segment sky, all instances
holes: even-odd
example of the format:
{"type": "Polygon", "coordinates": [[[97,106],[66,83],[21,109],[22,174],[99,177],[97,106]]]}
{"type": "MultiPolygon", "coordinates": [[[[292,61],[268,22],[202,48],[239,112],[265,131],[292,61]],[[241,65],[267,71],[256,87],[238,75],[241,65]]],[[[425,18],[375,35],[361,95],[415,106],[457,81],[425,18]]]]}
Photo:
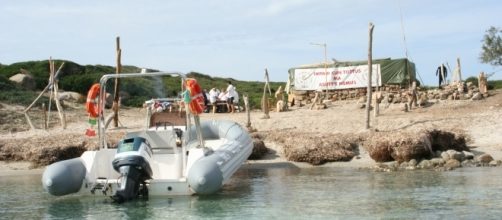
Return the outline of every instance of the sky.
{"type": "Polygon", "coordinates": [[[83,65],[100,64],[114,66],[116,61],[115,40],[119,35],[122,49],[122,64],[167,71],[199,72],[213,76],[234,78],[239,80],[260,81],[264,80],[264,69],[267,68],[272,81],[287,81],[288,68],[322,62],[324,58],[324,48],[311,43],[326,44],[328,60],[351,61],[368,60],[368,27],[370,22],[375,25],[373,36],[373,58],[404,58],[408,50],[408,56],[416,65],[419,77],[425,85],[436,85],[438,80],[434,72],[441,63],[448,63],[452,69],[456,64],[456,58],[460,58],[463,77],[477,76],[481,70],[487,73],[496,72],[490,79],[502,79],[501,67],[497,68],[479,61],[483,36],[490,26],[502,27],[502,0],[460,0],[456,1],[438,0],[216,0],[157,0],[129,0],[115,1],[93,0],[82,1],[72,0],[1,0],[0,5],[0,63],[5,64],[34,60],[59,59],[70,60],[83,65]]]}

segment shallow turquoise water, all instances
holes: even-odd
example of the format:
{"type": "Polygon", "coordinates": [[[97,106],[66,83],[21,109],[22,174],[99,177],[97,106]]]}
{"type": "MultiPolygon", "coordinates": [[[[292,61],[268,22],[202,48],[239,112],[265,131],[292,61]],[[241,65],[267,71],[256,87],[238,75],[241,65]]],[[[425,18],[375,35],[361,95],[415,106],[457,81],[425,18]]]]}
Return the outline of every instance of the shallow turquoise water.
{"type": "Polygon", "coordinates": [[[229,183],[217,195],[207,196],[153,197],[148,199],[121,204],[112,203],[109,198],[79,197],[75,196],[55,197],[49,195],[41,188],[40,175],[12,176],[0,176],[0,219],[239,219],[415,219],[499,219],[502,214],[502,175],[501,168],[466,168],[448,172],[420,171],[382,173],[346,168],[314,168],[302,169],[287,167],[269,169],[245,168],[238,171],[229,183]]]}

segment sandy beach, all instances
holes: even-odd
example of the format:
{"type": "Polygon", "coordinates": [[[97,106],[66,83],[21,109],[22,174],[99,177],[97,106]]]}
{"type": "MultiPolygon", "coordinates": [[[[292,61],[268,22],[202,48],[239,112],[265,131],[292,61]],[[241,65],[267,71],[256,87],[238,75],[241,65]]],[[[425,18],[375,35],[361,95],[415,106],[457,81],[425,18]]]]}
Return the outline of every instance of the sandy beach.
{"type": "MultiPolygon", "coordinates": [[[[474,154],[488,153],[496,160],[502,159],[502,137],[500,133],[502,127],[502,91],[491,91],[489,98],[477,101],[465,100],[431,100],[428,106],[420,108],[415,108],[408,112],[402,111],[403,104],[381,105],[379,117],[371,116],[371,130],[379,132],[409,131],[413,132],[425,129],[460,130],[468,136],[468,146],[474,154]]],[[[294,106],[285,112],[270,112],[270,119],[262,119],[263,113],[254,109],[251,113],[251,124],[257,131],[268,133],[280,131],[311,132],[326,134],[344,134],[355,135],[369,132],[365,128],[366,114],[365,109],[361,109],[356,101],[337,101],[320,110],[310,110],[309,106],[294,106]]],[[[3,130],[0,136],[0,146],[23,141],[23,147],[36,148],[42,144],[48,145],[61,143],[61,138],[68,138],[79,139],[76,141],[96,142],[96,138],[88,138],[83,134],[88,126],[86,112],[82,109],[67,110],[68,128],[63,130],[56,122],[49,130],[38,129],[15,132],[3,130]],[[28,143],[33,139],[35,143],[28,143]]],[[[290,162],[285,158],[280,144],[265,140],[266,147],[270,149],[269,153],[259,160],[248,160],[244,166],[263,166],[267,167],[282,166],[313,167],[306,163],[290,162]]],[[[145,123],[145,110],[140,108],[123,108],[120,112],[120,127],[109,130],[118,133],[142,128],[145,123]]],[[[13,175],[23,173],[30,173],[43,172],[41,167],[34,169],[29,161],[0,161],[0,175],[13,175]]],[[[370,158],[364,147],[360,146],[358,155],[348,162],[331,162],[321,166],[325,166],[365,168],[373,166],[376,162],[370,158]]],[[[231,120],[245,126],[247,121],[247,115],[243,112],[235,113],[206,113],[201,115],[201,120],[231,120]]],[[[21,107],[5,106],[1,110],[17,110],[21,107]]]]}

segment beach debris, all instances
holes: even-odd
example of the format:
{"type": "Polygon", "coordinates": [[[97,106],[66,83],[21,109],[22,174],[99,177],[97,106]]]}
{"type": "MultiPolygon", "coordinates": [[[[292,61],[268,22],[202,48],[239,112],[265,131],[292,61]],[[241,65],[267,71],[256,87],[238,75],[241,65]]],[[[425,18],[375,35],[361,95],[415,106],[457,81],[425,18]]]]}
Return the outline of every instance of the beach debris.
{"type": "MultiPolygon", "coordinates": [[[[31,167],[33,168],[48,165],[58,161],[69,159],[81,156],[84,151],[89,150],[94,150],[98,148],[97,140],[94,138],[82,138],[82,135],[78,133],[67,134],[61,133],[63,134],[51,134],[52,138],[48,139],[44,137],[30,138],[19,138],[7,140],[0,144],[0,160],[13,161],[26,161],[32,163],[31,167]]],[[[122,132],[109,132],[107,135],[108,147],[114,147],[125,134],[122,132]]]]}
{"type": "Polygon", "coordinates": [[[425,130],[418,132],[408,132],[404,131],[394,132],[374,132],[365,142],[365,146],[371,158],[378,162],[385,162],[395,160],[399,162],[408,161],[412,159],[419,160],[433,158],[435,150],[446,151],[450,149],[458,151],[469,151],[466,145],[466,139],[464,134],[457,134],[433,129],[435,130],[425,130]]]}
{"type": "Polygon", "coordinates": [[[265,145],[264,141],[257,138],[253,138],[253,148],[252,152],[248,158],[248,160],[256,160],[260,159],[267,154],[269,150],[265,145]]]}
{"type": "Polygon", "coordinates": [[[298,162],[306,162],[315,165],[321,165],[328,162],[343,161],[350,161],[354,156],[358,155],[358,145],[361,140],[360,135],[348,134],[316,133],[312,132],[300,132],[288,130],[282,130],[278,131],[270,131],[266,133],[262,133],[266,141],[274,142],[283,146],[283,152],[287,160],[298,162]]]}
{"type": "Polygon", "coordinates": [[[480,155],[476,157],[475,156],[475,161],[478,162],[479,162],[485,165],[488,164],[494,160],[492,156],[488,154],[482,154],[480,155]]]}
{"type": "Polygon", "coordinates": [[[247,158],[250,160],[258,160],[264,157],[269,151],[269,150],[265,145],[264,140],[263,142],[264,136],[262,135],[258,132],[251,132],[250,135],[253,141],[253,149],[251,155],[247,158]]]}
{"type": "Polygon", "coordinates": [[[427,169],[434,169],[440,171],[446,171],[461,167],[498,166],[502,165],[502,161],[494,160],[492,156],[488,154],[483,154],[476,156],[469,150],[466,144],[469,139],[462,131],[445,131],[433,129],[435,130],[426,130],[416,133],[400,131],[391,135],[387,132],[381,132],[375,133],[364,142],[365,147],[369,153],[370,157],[379,163],[372,168],[377,171],[387,172],[400,170],[427,169]]]}
{"type": "Polygon", "coordinates": [[[483,98],[482,94],[478,92],[477,92],[472,96],[471,100],[475,101],[480,100],[483,98]]]}

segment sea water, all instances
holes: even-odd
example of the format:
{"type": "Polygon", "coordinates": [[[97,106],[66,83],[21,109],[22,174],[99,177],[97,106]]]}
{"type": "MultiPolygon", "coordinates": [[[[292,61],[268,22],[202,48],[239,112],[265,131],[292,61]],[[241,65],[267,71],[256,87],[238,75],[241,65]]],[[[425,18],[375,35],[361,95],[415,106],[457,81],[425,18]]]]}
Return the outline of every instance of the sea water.
{"type": "Polygon", "coordinates": [[[385,173],[349,168],[299,168],[285,165],[272,168],[241,168],[221,191],[211,196],[189,196],[157,197],[118,204],[105,197],[86,197],[72,196],[54,197],[43,191],[41,184],[41,175],[22,175],[0,176],[0,219],[181,219],[405,219],[500,219],[502,215],[502,168],[464,168],[446,172],[428,171],[408,171],[385,173]]]}

